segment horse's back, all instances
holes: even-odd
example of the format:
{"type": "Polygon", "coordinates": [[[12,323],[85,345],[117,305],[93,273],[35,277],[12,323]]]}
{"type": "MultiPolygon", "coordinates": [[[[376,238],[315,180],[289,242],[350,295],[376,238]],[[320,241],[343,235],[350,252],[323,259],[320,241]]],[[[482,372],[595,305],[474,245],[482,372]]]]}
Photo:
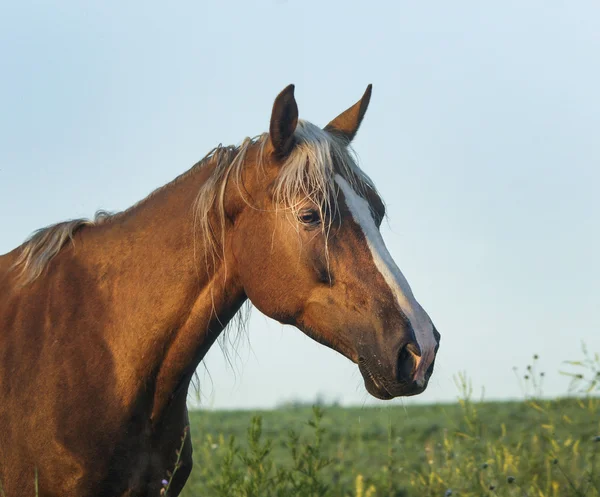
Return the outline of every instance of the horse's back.
{"type": "MultiPolygon", "coordinates": [[[[129,484],[130,495],[146,495],[144,477],[150,464],[146,459],[153,451],[145,416],[131,423],[136,405],[124,405],[116,391],[116,366],[105,331],[112,321],[109,307],[85,261],[74,256],[70,248],[66,247],[36,280],[24,286],[18,284],[19,272],[12,269],[19,251],[0,256],[0,480],[6,497],[34,494],[34,476],[37,468],[41,496],[82,497],[102,495],[121,495],[129,484]],[[106,477],[118,468],[126,477],[113,483],[106,477]]],[[[160,488],[162,472],[153,479],[160,488]]]]}
{"type": "MultiPolygon", "coordinates": [[[[12,371],[16,366],[10,356],[9,344],[15,340],[14,319],[14,315],[17,310],[18,291],[16,284],[16,278],[17,272],[12,268],[16,259],[14,252],[7,254],[0,256],[0,395],[2,399],[6,399],[6,383],[5,381],[12,371]]],[[[0,413],[4,403],[0,403],[0,413]]]]}
{"type": "MultiPolygon", "coordinates": [[[[14,277],[17,272],[12,269],[17,259],[17,250],[12,250],[14,251],[1,255],[0,256],[0,296],[4,297],[11,289],[14,285],[14,277]]],[[[3,298],[0,301],[0,307],[1,305],[3,298]]]]}
{"type": "Polygon", "coordinates": [[[26,364],[26,358],[22,356],[26,341],[20,337],[21,331],[16,324],[19,307],[19,294],[16,283],[16,272],[12,269],[16,257],[15,252],[0,256],[0,399],[0,427],[0,480],[8,496],[17,491],[24,494],[33,490],[34,475],[26,465],[19,465],[19,461],[28,459],[26,447],[28,421],[33,411],[26,413],[24,409],[29,410],[26,395],[29,390],[22,371],[26,364]]]}
{"type": "MultiPolygon", "coordinates": [[[[119,388],[118,375],[129,374],[129,365],[117,361],[108,332],[115,327],[127,328],[115,318],[112,301],[98,278],[94,264],[81,252],[75,254],[72,246],[66,246],[35,280],[23,286],[19,285],[19,271],[12,269],[20,250],[0,256],[0,479],[6,497],[34,494],[34,476],[37,468],[40,496],[85,497],[104,495],[158,495],[165,471],[171,468],[171,458],[179,446],[179,438],[187,421],[185,402],[187,389],[183,389],[172,400],[168,415],[161,423],[162,429],[155,433],[150,420],[152,397],[145,387],[125,398],[119,388]],[[120,478],[110,478],[117,472],[120,478]]],[[[174,496],[184,483],[191,468],[191,445],[188,438],[182,456],[185,463],[174,482],[174,496]]]]}
{"type": "MultiPolygon", "coordinates": [[[[80,463],[92,448],[83,435],[103,426],[103,418],[98,419],[98,402],[106,400],[108,375],[107,369],[100,375],[98,348],[93,329],[83,330],[87,323],[80,320],[82,300],[76,298],[76,292],[81,292],[81,287],[65,285],[66,281],[74,282],[73,278],[56,264],[36,280],[24,286],[18,284],[18,271],[11,269],[17,257],[15,252],[0,256],[0,371],[0,479],[7,497],[32,494],[35,468],[46,480],[52,471],[64,472],[66,477],[62,481],[71,481],[75,486],[86,471],[80,463]],[[96,369],[97,374],[91,380],[89,364],[96,369]],[[87,337],[82,331],[90,331],[87,337]]],[[[84,495],[81,491],[67,485],[58,489],[62,495],[84,495]]],[[[47,482],[41,482],[40,489],[46,487],[42,495],[54,495],[47,490],[47,482]]],[[[103,359],[108,355],[105,348],[100,351],[103,359]]],[[[102,443],[102,439],[89,439],[94,443],[102,443]]]]}

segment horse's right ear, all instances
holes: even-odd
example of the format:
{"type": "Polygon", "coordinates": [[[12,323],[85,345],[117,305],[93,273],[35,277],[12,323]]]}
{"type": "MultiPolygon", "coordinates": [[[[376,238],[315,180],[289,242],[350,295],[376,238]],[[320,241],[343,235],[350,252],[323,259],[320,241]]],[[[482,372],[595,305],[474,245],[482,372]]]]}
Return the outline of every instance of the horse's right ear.
{"type": "Polygon", "coordinates": [[[286,87],[276,98],[273,106],[270,124],[269,138],[274,153],[277,158],[282,159],[286,158],[292,150],[294,146],[294,134],[298,120],[298,108],[294,96],[294,86],[293,84],[286,87]]]}
{"type": "Polygon", "coordinates": [[[372,90],[372,85],[369,84],[362,98],[351,107],[338,116],[324,128],[327,131],[338,136],[349,143],[353,140],[359,128],[368,107],[370,101],[372,90]]]}

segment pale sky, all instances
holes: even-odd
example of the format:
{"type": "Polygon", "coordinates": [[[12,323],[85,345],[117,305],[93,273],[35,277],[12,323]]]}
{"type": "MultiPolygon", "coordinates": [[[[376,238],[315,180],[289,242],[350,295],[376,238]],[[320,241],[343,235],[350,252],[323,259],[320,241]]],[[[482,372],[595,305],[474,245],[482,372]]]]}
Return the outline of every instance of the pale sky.
{"type": "MultiPolygon", "coordinates": [[[[372,102],[355,144],[363,169],[373,178],[388,206],[389,223],[382,229],[388,248],[443,337],[436,369],[428,390],[417,398],[393,403],[451,401],[457,396],[451,377],[462,369],[472,377],[476,391],[485,386],[487,398],[519,397],[520,391],[511,367],[525,367],[536,352],[547,375],[546,393],[564,394],[568,382],[557,373],[564,360],[579,359],[581,341],[600,353],[600,228],[600,65],[600,4],[596,1],[395,1],[385,2],[272,0],[253,2],[84,2],[76,1],[4,2],[0,7],[0,254],[15,248],[35,229],[72,217],[91,217],[97,209],[123,210],[187,169],[218,143],[230,144],[267,130],[273,97],[289,83],[294,83],[301,117],[321,126],[357,100],[369,82],[374,85],[372,102]]],[[[249,329],[228,365],[220,348],[214,347],[205,359],[210,377],[200,368],[204,408],[271,407],[287,399],[313,400],[318,393],[346,404],[382,403],[368,397],[356,366],[340,355],[311,341],[295,328],[280,326],[254,310],[249,329]]]]}

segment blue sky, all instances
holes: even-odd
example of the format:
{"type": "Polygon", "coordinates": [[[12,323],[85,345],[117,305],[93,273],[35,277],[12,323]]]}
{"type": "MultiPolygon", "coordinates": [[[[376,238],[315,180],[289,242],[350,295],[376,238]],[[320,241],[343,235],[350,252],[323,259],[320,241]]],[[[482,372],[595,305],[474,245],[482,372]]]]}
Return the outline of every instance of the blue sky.
{"type": "MultiPolygon", "coordinates": [[[[567,381],[557,373],[563,360],[579,358],[581,341],[600,352],[600,227],[600,132],[599,5],[596,1],[384,2],[274,0],[254,2],[50,2],[5,2],[0,8],[0,254],[13,249],[34,229],[68,218],[91,216],[98,209],[123,210],[184,171],[218,143],[235,143],[266,130],[274,97],[286,84],[295,83],[300,116],[322,126],[359,98],[368,83],[374,83],[372,102],[355,144],[363,167],[376,183],[388,205],[389,223],[382,229],[391,252],[444,337],[436,372],[427,393],[405,402],[446,401],[456,397],[452,376],[463,369],[471,376],[477,392],[484,384],[489,399],[520,396],[512,366],[525,367],[533,353],[540,354],[548,394],[564,393],[567,381]]],[[[332,351],[312,342],[296,329],[280,326],[254,311],[249,332],[227,362],[220,348],[211,349],[206,360],[209,375],[199,369],[204,407],[270,407],[289,399],[313,400],[318,393],[351,404],[371,403],[356,367],[332,351]]]]}

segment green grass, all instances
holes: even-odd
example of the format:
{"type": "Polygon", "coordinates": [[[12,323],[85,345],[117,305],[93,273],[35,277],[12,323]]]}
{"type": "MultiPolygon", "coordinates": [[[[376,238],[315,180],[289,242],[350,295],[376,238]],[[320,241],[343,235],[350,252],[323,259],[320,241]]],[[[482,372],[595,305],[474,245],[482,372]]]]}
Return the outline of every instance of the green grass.
{"type": "Polygon", "coordinates": [[[592,394],[599,388],[600,360],[586,353],[585,359],[570,365],[583,371],[572,373],[574,396],[553,400],[540,400],[543,375],[535,371],[537,356],[521,377],[525,397],[523,401],[497,403],[472,401],[469,380],[463,374],[457,377],[460,399],[457,404],[382,408],[346,408],[331,406],[324,409],[299,406],[261,412],[225,411],[191,413],[190,426],[194,449],[194,469],[183,493],[184,497],[352,496],[357,497],[441,496],[448,495],[474,496],[493,495],[544,497],[557,496],[600,497],[600,399],[592,394]]]}

